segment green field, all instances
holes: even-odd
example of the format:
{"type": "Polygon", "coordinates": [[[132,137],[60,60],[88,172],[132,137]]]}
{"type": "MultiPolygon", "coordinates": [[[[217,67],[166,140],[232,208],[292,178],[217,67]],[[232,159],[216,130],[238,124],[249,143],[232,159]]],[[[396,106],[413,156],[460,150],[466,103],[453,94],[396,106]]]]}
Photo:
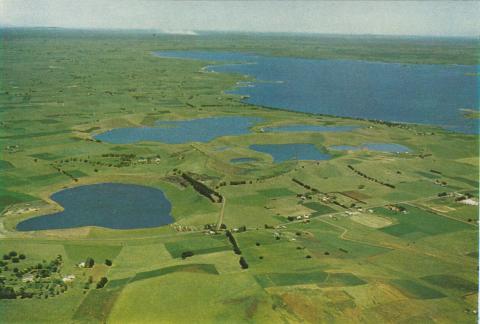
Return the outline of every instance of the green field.
{"type": "Polygon", "coordinates": [[[272,55],[433,64],[477,64],[476,42],[466,40],[438,39],[424,43],[420,39],[317,36],[214,34],[201,37],[148,33],[42,29],[4,29],[1,50],[0,123],[0,256],[6,255],[0,268],[0,287],[3,296],[15,291],[14,299],[0,298],[1,323],[150,323],[298,323],[476,323],[478,290],[478,181],[479,136],[455,133],[427,125],[388,124],[362,120],[275,110],[242,103],[241,98],[224,92],[249,78],[241,75],[202,72],[205,62],[174,59],[159,59],[151,54],[156,50],[230,50],[272,55]],[[53,193],[76,186],[111,182],[137,184],[161,189],[172,203],[173,225],[129,230],[88,227],[28,232],[14,230],[21,220],[60,211],[61,207],[49,199],[53,193]],[[151,126],[158,120],[167,121],[232,115],[262,118],[249,134],[221,137],[205,143],[167,144],[159,142],[143,142],[135,144],[111,144],[95,140],[93,136],[113,128],[151,126]],[[250,144],[310,143],[323,148],[347,143],[354,146],[372,142],[398,143],[413,149],[408,155],[368,151],[330,152],[334,158],[324,161],[291,161],[275,165],[269,156],[249,149],[250,144]],[[352,131],[331,133],[263,133],[260,128],[291,124],[359,126],[352,131]],[[224,204],[211,202],[183,180],[181,173],[187,173],[225,197],[224,204]],[[216,230],[219,220],[232,232],[241,254],[236,253],[223,228],[216,230]],[[395,187],[387,187],[356,174],[349,166],[395,187]],[[257,160],[243,164],[231,164],[230,159],[249,156],[257,160]],[[92,268],[79,266],[89,258],[95,259],[92,268]],[[25,255],[25,259],[14,261],[9,252],[25,255]],[[54,268],[49,263],[60,255],[62,262],[54,268]],[[239,263],[242,256],[248,264],[244,270],[239,263]],[[96,288],[104,277],[106,285],[96,288]]]}

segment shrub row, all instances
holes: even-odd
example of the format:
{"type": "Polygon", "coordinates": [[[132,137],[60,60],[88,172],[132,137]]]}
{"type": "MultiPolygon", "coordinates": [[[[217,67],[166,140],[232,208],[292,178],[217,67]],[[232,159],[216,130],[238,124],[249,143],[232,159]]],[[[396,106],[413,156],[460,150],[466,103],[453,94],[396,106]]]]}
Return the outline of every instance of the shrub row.
{"type": "Polygon", "coordinates": [[[182,173],[182,178],[183,178],[192,185],[195,190],[202,195],[208,198],[213,202],[221,202],[223,201],[223,197],[217,192],[213,190],[204,184],[194,179],[185,173],[182,173]]]}
{"type": "Polygon", "coordinates": [[[363,177],[368,180],[375,182],[390,188],[395,189],[395,186],[391,184],[383,182],[375,178],[371,177],[360,171],[356,169],[351,165],[348,165],[348,169],[349,168],[357,174],[363,177]]]}
{"type": "Polygon", "coordinates": [[[233,251],[236,252],[234,253],[239,255],[241,254],[241,250],[240,250],[236,241],[232,233],[228,230],[226,231],[226,235],[233,247],[233,251]]]}
{"type": "Polygon", "coordinates": [[[321,192],[319,190],[310,186],[295,178],[292,178],[292,181],[307,189],[317,193],[321,192]]]}
{"type": "Polygon", "coordinates": [[[58,167],[52,165],[58,172],[67,176],[73,180],[73,181],[78,182],[78,178],[77,178],[68,172],[58,167]]]}
{"type": "Polygon", "coordinates": [[[230,181],[230,185],[239,185],[246,184],[246,181],[242,180],[244,181],[230,181]]]}

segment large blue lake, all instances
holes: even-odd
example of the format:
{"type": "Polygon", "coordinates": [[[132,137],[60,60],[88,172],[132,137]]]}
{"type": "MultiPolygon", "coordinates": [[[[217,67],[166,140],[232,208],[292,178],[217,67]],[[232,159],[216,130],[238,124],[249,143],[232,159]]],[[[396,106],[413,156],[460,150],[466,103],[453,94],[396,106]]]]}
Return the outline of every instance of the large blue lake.
{"type": "Polygon", "coordinates": [[[21,222],[15,227],[19,231],[26,231],[56,229],[72,228],[86,226],[96,226],[117,229],[130,229],[155,227],[169,224],[174,221],[171,215],[171,204],[162,191],[157,189],[138,185],[110,183],[81,186],[64,190],[54,193],[51,198],[64,208],[62,212],[31,218],[21,222]]]}
{"type": "Polygon", "coordinates": [[[238,53],[170,51],[172,52],[155,52],[159,56],[164,57],[203,60],[210,64],[219,63],[223,65],[208,65],[208,70],[218,72],[238,73],[252,76],[258,81],[253,83],[241,83],[229,93],[247,95],[246,102],[253,104],[311,113],[382,120],[389,121],[438,125],[451,130],[467,133],[478,133],[479,120],[465,118],[461,109],[478,109],[478,94],[477,66],[404,64],[340,60],[323,60],[277,57],[270,57],[238,53]]]}

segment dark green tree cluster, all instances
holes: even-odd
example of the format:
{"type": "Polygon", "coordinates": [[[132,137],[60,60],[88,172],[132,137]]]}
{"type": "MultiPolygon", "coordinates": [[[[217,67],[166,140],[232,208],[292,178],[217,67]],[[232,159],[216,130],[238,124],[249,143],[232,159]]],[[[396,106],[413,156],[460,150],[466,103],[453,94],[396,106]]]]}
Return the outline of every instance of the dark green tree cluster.
{"type": "Polygon", "coordinates": [[[0,285],[0,299],[16,299],[17,295],[15,291],[12,287],[6,287],[2,285],[1,287],[0,285]]]}
{"type": "Polygon", "coordinates": [[[87,257],[85,261],[85,268],[91,268],[94,266],[94,262],[95,263],[93,258],[89,257],[87,257]]]}
{"type": "Polygon", "coordinates": [[[14,251],[4,255],[8,256],[6,259],[1,261],[2,271],[11,271],[11,276],[7,277],[0,277],[0,299],[31,298],[35,297],[40,298],[47,298],[63,293],[67,289],[66,285],[62,280],[58,278],[63,261],[61,254],[49,262],[44,260],[35,265],[31,265],[24,268],[20,268],[13,264],[26,260],[25,254],[18,254],[14,251]],[[8,267],[10,260],[12,263],[11,267],[8,267]],[[30,278],[24,282],[25,278],[30,278]]]}
{"type": "Polygon", "coordinates": [[[242,180],[240,181],[230,181],[230,185],[239,185],[246,184],[246,181],[242,180]]]}
{"type": "Polygon", "coordinates": [[[3,255],[3,260],[12,260],[12,262],[17,263],[18,263],[20,259],[25,259],[25,255],[24,254],[20,254],[20,255],[15,251],[11,251],[8,253],[3,255]]]}
{"type": "Polygon", "coordinates": [[[236,252],[234,253],[239,255],[241,254],[241,250],[239,248],[235,238],[234,237],[232,233],[228,230],[226,231],[226,235],[233,247],[233,251],[236,252]]]}
{"type": "Polygon", "coordinates": [[[249,267],[247,262],[246,261],[243,256],[241,257],[240,258],[239,262],[240,264],[242,269],[247,269],[249,267]]]}
{"type": "Polygon", "coordinates": [[[186,181],[190,183],[195,190],[202,195],[208,198],[213,202],[221,202],[223,201],[223,197],[217,192],[213,190],[204,184],[194,179],[190,176],[183,172],[182,176],[186,181]]]}
{"type": "Polygon", "coordinates": [[[185,251],[184,253],[183,251],[181,255],[182,259],[187,259],[185,258],[190,257],[194,255],[195,254],[191,251],[185,251]]]}
{"type": "Polygon", "coordinates": [[[96,288],[99,289],[103,288],[106,284],[108,281],[109,280],[105,277],[103,277],[98,281],[100,282],[97,282],[96,288]]]}
{"type": "Polygon", "coordinates": [[[247,230],[245,225],[241,226],[237,229],[237,231],[238,233],[243,232],[245,232],[247,230]]]}

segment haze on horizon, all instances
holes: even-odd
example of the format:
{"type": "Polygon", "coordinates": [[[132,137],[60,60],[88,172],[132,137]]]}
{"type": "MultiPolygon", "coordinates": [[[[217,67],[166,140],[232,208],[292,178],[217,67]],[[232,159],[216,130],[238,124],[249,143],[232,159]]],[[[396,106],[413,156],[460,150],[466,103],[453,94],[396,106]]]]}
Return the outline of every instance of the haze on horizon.
{"type": "Polygon", "coordinates": [[[0,0],[0,26],[85,28],[100,29],[151,29],[165,32],[193,34],[197,31],[287,32],[304,33],[343,34],[412,35],[427,36],[459,36],[478,37],[480,29],[480,2],[476,1],[244,1],[156,1],[94,0],[75,1],[69,0],[0,0]]]}

